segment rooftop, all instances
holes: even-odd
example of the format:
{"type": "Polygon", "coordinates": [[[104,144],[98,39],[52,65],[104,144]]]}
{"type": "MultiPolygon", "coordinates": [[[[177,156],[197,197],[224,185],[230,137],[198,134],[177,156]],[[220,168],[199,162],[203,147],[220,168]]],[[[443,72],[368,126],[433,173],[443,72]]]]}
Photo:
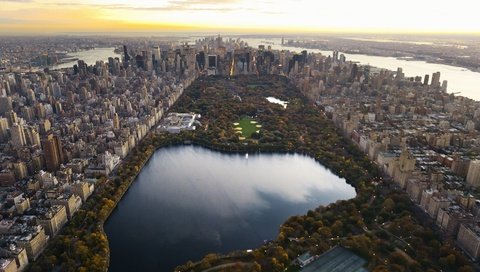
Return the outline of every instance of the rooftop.
{"type": "Polygon", "coordinates": [[[476,238],[480,237],[480,227],[478,223],[467,223],[465,224],[464,224],[466,228],[470,230],[475,233],[475,235],[478,237],[476,238]]]}
{"type": "Polygon", "coordinates": [[[336,246],[323,254],[316,260],[301,270],[303,272],[360,272],[369,271],[362,267],[368,262],[366,260],[358,256],[349,250],[340,246],[336,246]]]}
{"type": "Polygon", "coordinates": [[[297,258],[298,260],[304,262],[312,257],[310,253],[311,252],[307,252],[301,255],[297,258]]]}
{"type": "Polygon", "coordinates": [[[2,259],[4,258],[0,259],[0,269],[3,269],[7,267],[13,260],[14,259],[2,259]]]}
{"type": "Polygon", "coordinates": [[[178,132],[181,130],[195,130],[195,126],[194,125],[197,121],[197,119],[201,117],[200,116],[199,114],[191,113],[169,113],[168,115],[158,127],[159,129],[171,132],[178,132]]]}

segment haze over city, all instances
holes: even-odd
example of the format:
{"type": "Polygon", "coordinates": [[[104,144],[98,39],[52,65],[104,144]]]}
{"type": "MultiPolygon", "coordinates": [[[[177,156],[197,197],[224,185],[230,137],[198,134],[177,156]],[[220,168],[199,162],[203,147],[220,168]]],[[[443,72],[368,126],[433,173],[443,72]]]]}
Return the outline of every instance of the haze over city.
{"type": "Polygon", "coordinates": [[[354,33],[442,33],[467,34],[480,33],[480,23],[476,1],[470,0],[448,1],[423,1],[409,0],[398,2],[387,2],[379,0],[359,1],[352,0],[332,1],[302,0],[261,1],[253,0],[175,0],[153,1],[111,1],[107,0],[97,1],[92,0],[80,1],[34,0],[2,0],[0,14],[0,34],[40,34],[91,32],[144,32],[207,31],[247,33],[316,33],[320,32],[339,33],[345,32],[354,33]]]}

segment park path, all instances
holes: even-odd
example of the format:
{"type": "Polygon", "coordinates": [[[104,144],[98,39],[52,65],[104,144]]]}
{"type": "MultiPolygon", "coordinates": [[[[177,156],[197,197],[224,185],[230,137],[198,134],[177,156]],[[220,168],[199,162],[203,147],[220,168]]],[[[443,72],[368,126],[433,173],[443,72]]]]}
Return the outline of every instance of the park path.
{"type": "Polygon", "coordinates": [[[225,268],[234,266],[238,265],[242,265],[243,267],[247,266],[251,266],[254,264],[250,262],[235,262],[233,263],[229,263],[220,265],[213,267],[210,268],[202,271],[203,272],[210,272],[225,268]]]}

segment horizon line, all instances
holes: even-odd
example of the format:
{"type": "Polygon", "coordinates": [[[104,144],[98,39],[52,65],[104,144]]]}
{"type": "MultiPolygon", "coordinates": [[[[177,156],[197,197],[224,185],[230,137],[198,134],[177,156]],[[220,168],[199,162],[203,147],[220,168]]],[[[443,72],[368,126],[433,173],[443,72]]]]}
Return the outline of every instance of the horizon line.
{"type": "Polygon", "coordinates": [[[210,35],[218,35],[223,34],[239,36],[257,35],[272,36],[286,36],[301,35],[306,36],[325,35],[329,35],[333,36],[338,35],[400,35],[423,36],[427,35],[436,36],[475,36],[480,35],[480,31],[438,31],[418,30],[414,31],[408,30],[395,30],[391,31],[379,30],[363,30],[327,29],[314,31],[314,30],[293,31],[290,29],[283,32],[276,30],[278,29],[266,30],[251,30],[246,29],[242,30],[234,29],[236,30],[213,30],[195,30],[161,30],[157,31],[153,30],[117,31],[51,31],[40,32],[28,31],[16,32],[0,31],[0,36],[70,36],[80,36],[84,35],[87,36],[106,35],[119,37],[123,35],[132,36],[139,35],[137,36],[146,35],[152,36],[157,35],[171,35],[173,36],[189,34],[196,34],[201,35],[205,34],[210,35]]]}

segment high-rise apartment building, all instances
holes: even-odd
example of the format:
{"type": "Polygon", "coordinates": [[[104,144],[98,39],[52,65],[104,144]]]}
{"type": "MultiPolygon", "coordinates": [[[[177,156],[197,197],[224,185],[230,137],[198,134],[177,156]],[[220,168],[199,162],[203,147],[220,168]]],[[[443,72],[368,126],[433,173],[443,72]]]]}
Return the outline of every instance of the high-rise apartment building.
{"type": "Polygon", "coordinates": [[[432,79],[431,86],[435,87],[439,87],[440,85],[440,72],[437,72],[432,74],[432,79]]]}
{"type": "Polygon", "coordinates": [[[471,160],[469,166],[466,180],[468,185],[470,185],[476,187],[480,186],[480,160],[471,160]]]}
{"type": "Polygon", "coordinates": [[[12,105],[12,101],[11,97],[5,96],[1,96],[0,99],[0,115],[2,115],[13,109],[12,105]]]}
{"type": "Polygon", "coordinates": [[[8,121],[6,118],[0,118],[0,142],[4,142],[4,141],[8,140],[8,130],[9,126],[8,121]]]}
{"type": "Polygon", "coordinates": [[[217,68],[217,56],[215,55],[209,55],[208,58],[208,68],[217,68]]]}
{"type": "Polygon", "coordinates": [[[128,50],[126,45],[123,45],[124,55],[124,61],[126,64],[124,65],[128,65],[128,61],[129,62],[131,58],[129,54],[128,55],[128,50]]]}
{"type": "Polygon", "coordinates": [[[47,137],[42,140],[42,145],[44,153],[46,168],[48,171],[53,172],[59,170],[60,164],[64,162],[64,158],[63,153],[61,141],[59,137],[50,133],[47,137]]]}
{"type": "Polygon", "coordinates": [[[13,125],[10,129],[12,143],[15,148],[20,148],[26,145],[26,139],[23,126],[18,124],[13,124],[13,125]]]}
{"type": "Polygon", "coordinates": [[[424,85],[428,85],[429,83],[429,76],[427,73],[424,78],[424,82],[423,83],[424,85]]]}

